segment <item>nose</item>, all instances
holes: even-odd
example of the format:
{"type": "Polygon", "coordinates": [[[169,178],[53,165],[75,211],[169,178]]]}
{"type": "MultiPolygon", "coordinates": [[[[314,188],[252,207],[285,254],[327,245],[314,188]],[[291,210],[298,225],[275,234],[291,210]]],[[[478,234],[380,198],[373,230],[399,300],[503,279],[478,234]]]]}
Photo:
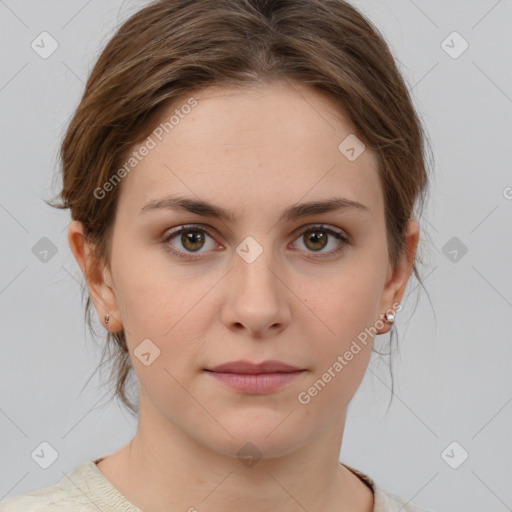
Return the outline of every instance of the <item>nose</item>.
{"type": "Polygon", "coordinates": [[[250,335],[264,338],[275,335],[285,329],[290,321],[291,313],[288,301],[291,295],[285,284],[283,272],[271,259],[271,250],[265,250],[256,260],[249,263],[237,255],[234,263],[234,267],[227,277],[226,288],[226,298],[222,311],[222,320],[228,329],[238,331],[246,330],[250,335]]]}

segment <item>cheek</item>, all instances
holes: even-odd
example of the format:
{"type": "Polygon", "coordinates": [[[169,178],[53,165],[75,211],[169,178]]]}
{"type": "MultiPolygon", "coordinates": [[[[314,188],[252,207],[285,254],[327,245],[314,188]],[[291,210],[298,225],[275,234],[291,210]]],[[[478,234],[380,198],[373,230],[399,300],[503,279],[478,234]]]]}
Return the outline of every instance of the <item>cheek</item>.
{"type": "Polygon", "coordinates": [[[116,284],[116,293],[119,306],[123,313],[123,323],[128,323],[128,327],[141,327],[163,323],[171,323],[172,317],[167,316],[169,312],[175,310],[176,303],[185,290],[177,289],[175,280],[168,277],[170,265],[166,266],[158,247],[138,248],[130,245],[120,238],[117,242],[117,260],[113,261],[114,277],[116,284]]]}
{"type": "Polygon", "coordinates": [[[308,317],[310,326],[314,328],[320,351],[323,346],[328,353],[334,350],[340,350],[376,321],[376,311],[379,301],[379,279],[376,272],[372,272],[367,268],[355,269],[351,267],[350,274],[341,272],[330,279],[324,279],[319,286],[318,280],[313,287],[310,282],[303,282],[301,297],[305,307],[303,315],[308,317]]]}
{"type": "Polygon", "coordinates": [[[371,355],[373,340],[371,333],[364,330],[374,323],[375,293],[370,287],[354,286],[351,279],[345,283],[340,278],[328,291],[330,300],[326,300],[325,293],[309,296],[307,303],[322,321],[317,318],[308,321],[309,327],[305,326],[309,333],[308,337],[314,346],[312,374],[300,391],[304,393],[296,401],[306,408],[304,412],[313,411],[323,417],[337,421],[357,390],[365,374],[371,355]]]}
{"type": "Polygon", "coordinates": [[[129,348],[131,354],[144,339],[151,339],[161,352],[160,361],[167,361],[166,365],[178,369],[180,362],[184,363],[198,351],[205,338],[205,331],[209,321],[212,308],[209,304],[208,293],[215,285],[219,276],[206,276],[192,279],[186,275],[187,270],[176,266],[168,262],[154,249],[143,251],[127,251],[116,263],[115,270],[116,293],[129,348]],[[169,347],[173,347],[173,354],[179,353],[179,359],[168,353],[169,347]]]}

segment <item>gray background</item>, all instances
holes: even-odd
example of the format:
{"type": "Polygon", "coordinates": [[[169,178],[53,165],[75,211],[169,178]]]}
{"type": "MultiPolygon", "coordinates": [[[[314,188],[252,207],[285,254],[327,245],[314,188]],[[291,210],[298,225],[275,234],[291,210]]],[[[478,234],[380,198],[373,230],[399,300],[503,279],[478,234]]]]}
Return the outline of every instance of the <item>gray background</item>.
{"type": "MultiPolygon", "coordinates": [[[[340,459],[370,475],[381,486],[419,505],[438,511],[512,511],[512,402],[510,317],[512,305],[511,239],[512,179],[510,169],[512,133],[511,1],[360,0],[352,2],[370,17],[385,36],[399,62],[429,134],[436,160],[420,246],[426,264],[421,268],[428,294],[411,277],[404,309],[397,317],[400,352],[394,354],[395,396],[387,414],[390,395],[389,358],[374,356],[365,378],[350,407],[340,459]],[[455,30],[470,44],[467,50],[455,59],[444,50],[441,43],[455,30]],[[456,470],[448,465],[460,464],[462,449],[470,455],[456,470]],[[444,451],[454,440],[458,444],[453,451],[444,451]]],[[[70,212],[54,210],[43,203],[59,190],[57,148],[95,59],[119,22],[146,3],[134,1],[0,1],[1,73],[0,77],[1,155],[0,219],[2,247],[0,302],[2,319],[0,425],[0,500],[57,482],[81,462],[115,451],[131,439],[137,422],[114,401],[107,404],[99,373],[81,390],[99,360],[100,351],[84,327],[80,287],[82,276],[65,239],[70,212]],[[42,31],[48,31],[60,46],[51,56],[43,60],[30,46],[42,31]],[[59,455],[48,469],[39,468],[30,455],[46,440],[59,455]],[[58,251],[45,262],[36,257],[41,238],[49,238],[58,251]]],[[[454,53],[461,49],[461,41],[447,39],[454,53]]],[[[379,336],[378,346],[386,346],[388,336],[379,336]]]]}

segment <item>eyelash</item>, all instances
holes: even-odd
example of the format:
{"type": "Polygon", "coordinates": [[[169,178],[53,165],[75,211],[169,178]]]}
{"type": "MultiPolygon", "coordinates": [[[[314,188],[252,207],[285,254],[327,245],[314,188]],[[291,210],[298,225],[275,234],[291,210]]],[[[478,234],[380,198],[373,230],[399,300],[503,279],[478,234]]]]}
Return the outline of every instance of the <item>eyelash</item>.
{"type": "MultiPolygon", "coordinates": [[[[199,225],[193,224],[186,224],[188,225],[183,225],[171,232],[166,234],[161,241],[165,245],[165,249],[173,255],[180,259],[188,261],[196,261],[202,257],[191,254],[176,250],[169,245],[170,240],[185,232],[194,231],[205,233],[212,238],[214,238],[207,229],[199,225]]],[[[319,253],[312,258],[320,260],[330,258],[340,253],[344,250],[344,246],[350,244],[349,240],[340,232],[325,227],[321,224],[317,225],[309,226],[300,233],[299,237],[309,232],[321,231],[330,235],[340,241],[339,247],[326,253],[319,253]]]]}

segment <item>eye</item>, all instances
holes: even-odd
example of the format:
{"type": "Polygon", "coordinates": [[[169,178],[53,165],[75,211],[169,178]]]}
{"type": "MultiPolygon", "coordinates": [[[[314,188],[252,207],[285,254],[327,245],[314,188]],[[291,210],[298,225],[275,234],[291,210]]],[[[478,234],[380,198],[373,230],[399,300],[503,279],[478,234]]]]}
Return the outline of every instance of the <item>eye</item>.
{"type": "MultiPolygon", "coordinates": [[[[192,253],[198,253],[205,245],[206,238],[213,239],[203,227],[192,225],[183,225],[164,236],[162,241],[167,249],[174,255],[181,259],[188,260],[195,260],[200,256],[196,256],[192,253]],[[175,246],[171,241],[176,239],[175,246]],[[176,244],[181,247],[176,248],[176,244]]],[[[210,249],[220,246],[215,241],[210,245],[210,249]]]]}
{"type": "Polygon", "coordinates": [[[310,227],[302,232],[301,235],[297,240],[301,241],[308,252],[318,253],[313,258],[322,259],[332,257],[340,253],[349,243],[348,238],[340,231],[325,227],[321,225],[310,227]],[[333,247],[331,250],[321,251],[331,243],[333,247]]]}

